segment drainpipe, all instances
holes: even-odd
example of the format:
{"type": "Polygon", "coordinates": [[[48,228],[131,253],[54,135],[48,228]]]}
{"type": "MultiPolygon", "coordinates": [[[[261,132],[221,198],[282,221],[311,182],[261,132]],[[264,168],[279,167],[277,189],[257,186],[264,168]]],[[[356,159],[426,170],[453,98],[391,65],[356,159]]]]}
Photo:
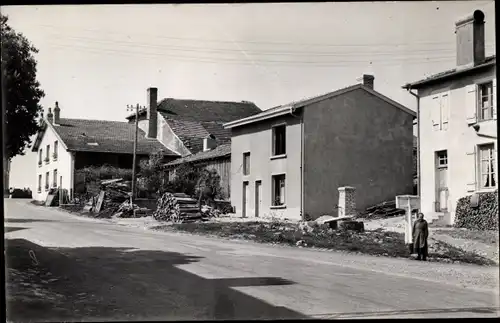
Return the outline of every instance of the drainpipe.
{"type": "Polygon", "coordinates": [[[305,144],[304,135],[304,128],[303,115],[301,116],[294,115],[294,111],[295,112],[297,108],[295,107],[290,107],[290,115],[291,115],[296,118],[300,118],[301,130],[301,149],[300,151],[301,155],[300,176],[300,191],[301,195],[300,202],[300,211],[302,220],[306,219],[305,218],[304,209],[304,178],[303,174],[304,170],[304,142],[305,144]]]}
{"type": "Polygon", "coordinates": [[[417,192],[419,197],[421,197],[421,181],[420,150],[420,96],[417,94],[411,91],[411,87],[410,86],[406,88],[409,93],[414,96],[417,100],[417,187],[418,191],[417,192]]]}

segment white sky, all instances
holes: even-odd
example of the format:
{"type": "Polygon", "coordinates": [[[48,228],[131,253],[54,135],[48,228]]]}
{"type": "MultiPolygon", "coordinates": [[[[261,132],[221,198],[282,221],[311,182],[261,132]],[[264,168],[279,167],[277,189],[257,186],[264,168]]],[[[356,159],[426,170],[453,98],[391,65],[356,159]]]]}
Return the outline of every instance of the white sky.
{"type": "MultiPolygon", "coordinates": [[[[455,44],[454,21],[479,9],[484,10],[486,18],[486,55],[494,54],[495,26],[494,1],[457,1],[435,2],[421,2],[297,3],[255,4],[137,5],[19,6],[1,7],[2,13],[9,16],[9,24],[28,38],[40,51],[36,57],[38,61],[38,78],[46,95],[41,101],[45,109],[59,102],[62,117],[124,121],[127,104],[146,104],[146,89],[151,86],[159,88],[159,98],[169,97],[229,101],[251,100],[264,110],[277,105],[328,92],[356,83],[356,79],[363,73],[372,73],[375,77],[375,89],[414,110],[416,100],[400,88],[403,84],[455,66],[455,44]]],[[[36,156],[31,152],[13,159],[10,186],[34,188],[36,181],[36,156]]]]}

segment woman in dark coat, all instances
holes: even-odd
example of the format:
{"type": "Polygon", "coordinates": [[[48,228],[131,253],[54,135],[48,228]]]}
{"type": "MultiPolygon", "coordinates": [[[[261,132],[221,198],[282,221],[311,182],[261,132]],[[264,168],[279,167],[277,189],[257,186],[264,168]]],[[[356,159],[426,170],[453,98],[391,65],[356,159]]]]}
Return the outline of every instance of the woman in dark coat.
{"type": "Polygon", "coordinates": [[[424,217],[423,213],[418,213],[418,217],[413,226],[413,234],[414,249],[418,256],[416,260],[421,260],[426,261],[428,250],[428,245],[427,241],[428,237],[428,224],[424,217]]]}

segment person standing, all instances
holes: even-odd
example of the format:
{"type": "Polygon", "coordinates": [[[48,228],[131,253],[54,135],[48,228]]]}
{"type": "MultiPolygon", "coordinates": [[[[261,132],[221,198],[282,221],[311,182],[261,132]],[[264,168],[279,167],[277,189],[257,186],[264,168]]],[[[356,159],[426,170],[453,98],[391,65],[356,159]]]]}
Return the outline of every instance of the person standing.
{"type": "Polygon", "coordinates": [[[417,260],[421,260],[426,261],[428,250],[428,245],[427,241],[428,237],[428,224],[426,220],[424,220],[424,213],[418,213],[418,217],[413,226],[413,234],[414,249],[417,254],[417,260]]]}

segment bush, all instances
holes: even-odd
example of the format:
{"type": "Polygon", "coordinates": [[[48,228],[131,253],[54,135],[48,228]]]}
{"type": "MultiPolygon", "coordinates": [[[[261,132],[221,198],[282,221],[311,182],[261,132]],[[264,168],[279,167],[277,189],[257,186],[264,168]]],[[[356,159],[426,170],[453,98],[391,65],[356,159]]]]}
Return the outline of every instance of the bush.
{"type": "Polygon", "coordinates": [[[462,228],[480,230],[498,230],[499,223],[498,204],[498,191],[479,194],[479,207],[473,208],[470,206],[471,196],[460,198],[457,203],[455,227],[462,228]]]}
{"type": "Polygon", "coordinates": [[[13,198],[32,198],[32,193],[30,189],[19,189],[17,188],[12,191],[11,196],[13,198]]]}
{"type": "Polygon", "coordinates": [[[88,197],[88,193],[94,195],[98,193],[100,189],[100,183],[102,180],[122,178],[126,181],[131,180],[132,176],[132,170],[119,168],[107,165],[101,166],[91,166],[79,169],[75,172],[75,196],[80,197],[86,200],[88,197]]]}

